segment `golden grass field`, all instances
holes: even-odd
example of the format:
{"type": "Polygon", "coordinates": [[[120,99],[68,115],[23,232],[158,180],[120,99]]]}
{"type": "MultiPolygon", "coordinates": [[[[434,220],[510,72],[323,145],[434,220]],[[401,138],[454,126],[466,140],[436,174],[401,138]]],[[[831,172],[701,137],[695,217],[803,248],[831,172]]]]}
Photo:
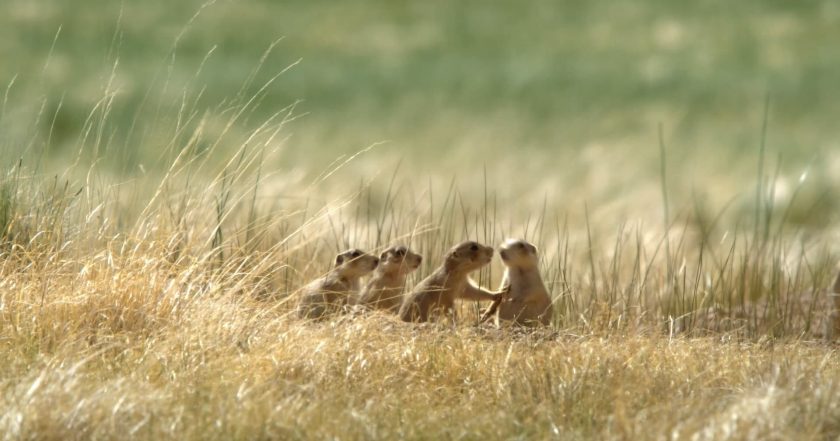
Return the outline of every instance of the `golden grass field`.
{"type": "MultiPolygon", "coordinates": [[[[834,268],[826,247],[817,243],[805,249],[782,233],[754,237],[744,230],[711,242],[682,223],[668,236],[661,227],[623,226],[613,235],[544,214],[510,227],[515,216],[498,213],[503,203],[474,193],[483,204],[475,208],[456,190],[433,197],[434,190],[387,192],[387,180],[343,192],[333,187],[328,203],[296,201],[277,209],[263,203],[258,161],[265,150],[241,151],[207,187],[189,183],[201,174],[187,150],[155,185],[138,180],[134,194],[96,185],[92,168],[85,186],[29,177],[16,167],[3,181],[9,202],[0,284],[3,411],[0,423],[5,439],[523,439],[825,439],[840,436],[840,366],[835,346],[822,338],[834,268]],[[322,322],[303,322],[294,315],[295,289],[327,270],[335,252],[352,244],[374,252],[395,241],[409,244],[427,257],[415,280],[429,272],[449,245],[467,237],[494,244],[507,235],[528,237],[542,248],[541,270],[555,300],[555,322],[550,329],[528,331],[477,324],[479,306],[463,303],[457,323],[409,324],[384,314],[337,316],[322,322]],[[144,196],[149,203],[127,211],[121,204],[144,196]]],[[[485,286],[497,285],[501,268],[497,260],[476,278],[485,286]]],[[[328,188],[329,176],[313,188],[328,188]]]]}
{"type": "MultiPolygon", "coordinates": [[[[835,57],[821,36],[836,33],[840,10],[830,1],[792,7],[712,2],[682,8],[660,2],[616,2],[616,7],[523,10],[503,1],[474,16],[470,6],[436,2],[431,9],[368,0],[364,9],[321,3],[151,2],[145,8],[90,0],[77,11],[63,3],[11,1],[0,7],[0,56],[17,61],[0,67],[0,440],[218,439],[442,439],[819,440],[840,438],[840,360],[829,317],[840,249],[840,153],[836,146],[835,57]],[[301,321],[294,312],[300,287],[328,271],[336,253],[353,246],[375,253],[400,242],[423,255],[423,265],[409,279],[409,287],[433,271],[450,245],[469,239],[496,246],[509,237],[528,239],[540,249],[540,271],[554,302],[554,321],[548,328],[526,330],[478,323],[484,304],[460,302],[456,320],[414,325],[382,313],[335,315],[323,321],[301,321]],[[257,24],[273,15],[290,35],[287,43],[257,24]],[[559,52],[573,66],[557,72],[545,61],[559,52]],[[634,38],[608,39],[612,25],[634,38]],[[510,36],[529,32],[545,37],[524,42],[510,36]],[[548,19],[572,14],[561,31],[548,19]],[[578,35],[594,55],[568,41],[578,35]],[[514,29],[500,38],[494,31],[503,23],[514,29]],[[751,81],[768,71],[764,90],[751,81]]],[[[503,269],[498,257],[472,277],[487,289],[497,289],[503,269]]]]}

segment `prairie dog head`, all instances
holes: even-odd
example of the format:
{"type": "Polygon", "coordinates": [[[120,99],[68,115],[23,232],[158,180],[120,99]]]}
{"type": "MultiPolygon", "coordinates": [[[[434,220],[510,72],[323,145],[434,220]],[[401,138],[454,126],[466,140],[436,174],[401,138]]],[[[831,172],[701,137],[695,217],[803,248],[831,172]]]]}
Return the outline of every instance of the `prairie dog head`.
{"type": "Polygon", "coordinates": [[[404,246],[392,246],[381,253],[379,257],[379,264],[378,268],[381,272],[388,273],[407,274],[417,269],[420,265],[423,257],[404,246]]]}
{"type": "Polygon", "coordinates": [[[345,277],[360,277],[369,273],[375,269],[379,263],[379,259],[360,250],[356,249],[350,249],[337,255],[335,261],[335,270],[341,275],[345,277]]]}
{"type": "Polygon", "coordinates": [[[464,271],[468,272],[476,270],[488,264],[491,260],[494,252],[493,248],[478,243],[474,241],[466,241],[457,245],[450,249],[445,258],[445,267],[450,270],[464,271]]]}
{"type": "Polygon", "coordinates": [[[524,240],[508,239],[499,248],[500,256],[505,266],[510,267],[525,268],[536,267],[538,264],[538,259],[537,248],[530,243],[524,240]]]}

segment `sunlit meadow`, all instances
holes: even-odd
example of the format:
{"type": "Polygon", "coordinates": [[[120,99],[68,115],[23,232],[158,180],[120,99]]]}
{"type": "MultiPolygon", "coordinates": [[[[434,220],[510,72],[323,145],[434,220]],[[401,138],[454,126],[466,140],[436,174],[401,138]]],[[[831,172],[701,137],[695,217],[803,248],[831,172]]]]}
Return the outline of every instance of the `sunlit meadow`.
{"type": "MultiPolygon", "coordinates": [[[[453,2],[197,1],[6,0],[0,7],[0,437],[7,439],[832,439],[840,437],[840,363],[833,332],[831,288],[840,258],[840,51],[840,6],[834,2],[619,1],[453,2]],[[528,330],[478,323],[483,304],[462,301],[455,321],[408,325],[385,313],[338,315],[316,323],[293,314],[301,286],[328,271],[336,253],[351,246],[378,253],[392,244],[403,243],[425,256],[409,287],[436,268],[448,247],[467,238],[496,246],[509,237],[526,238],[540,249],[540,271],[555,303],[552,327],[528,330]]],[[[497,289],[503,267],[498,259],[472,277],[485,288],[497,289]]]]}

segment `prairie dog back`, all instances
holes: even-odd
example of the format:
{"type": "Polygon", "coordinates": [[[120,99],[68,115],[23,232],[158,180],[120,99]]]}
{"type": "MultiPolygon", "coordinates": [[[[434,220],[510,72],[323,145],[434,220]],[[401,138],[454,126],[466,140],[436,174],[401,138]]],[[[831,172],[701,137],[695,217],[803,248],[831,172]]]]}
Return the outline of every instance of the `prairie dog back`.
{"type": "Polygon", "coordinates": [[[311,282],[303,288],[302,295],[298,308],[298,315],[302,318],[310,318],[314,319],[321,318],[330,313],[335,312],[343,306],[347,304],[351,296],[357,294],[359,290],[359,278],[375,270],[380,260],[358,249],[351,249],[340,253],[336,256],[333,268],[325,275],[311,282]]]}
{"type": "Polygon", "coordinates": [[[454,298],[459,298],[475,300],[495,300],[498,295],[473,285],[469,279],[469,273],[486,265],[491,261],[494,252],[492,247],[485,246],[473,241],[467,241],[459,244],[449,250],[444,258],[444,263],[431,274],[423,280],[404,298],[399,311],[400,318],[407,322],[428,322],[435,312],[454,312],[454,298]]]}
{"type": "Polygon", "coordinates": [[[505,266],[505,271],[500,288],[501,298],[484,314],[483,321],[495,312],[496,324],[499,325],[500,321],[508,321],[521,325],[549,325],[553,315],[553,308],[551,299],[539,273],[538,262],[538,251],[535,246],[523,240],[517,240],[509,239],[499,247],[499,253],[505,266]]]}
{"type": "Polygon", "coordinates": [[[422,261],[423,257],[404,246],[392,246],[380,254],[379,263],[371,278],[362,290],[356,303],[367,308],[387,311],[397,313],[403,300],[407,275],[417,269],[422,261]]]}

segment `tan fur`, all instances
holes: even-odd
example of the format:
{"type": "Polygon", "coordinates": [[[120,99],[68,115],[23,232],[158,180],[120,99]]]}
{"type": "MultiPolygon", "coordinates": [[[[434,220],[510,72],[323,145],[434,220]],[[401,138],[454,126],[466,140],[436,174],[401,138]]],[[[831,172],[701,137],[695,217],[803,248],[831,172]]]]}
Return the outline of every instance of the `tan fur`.
{"type": "Polygon", "coordinates": [[[348,303],[349,297],[359,292],[360,278],[374,270],[378,263],[378,259],[356,248],[337,254],[334,267],[324,276],[311,282],[302,289],[302,295],[298,308],[298,315],[303,318],[321,318],[330,313],[335,312],[348,303]]]}
{"type": "Polygon", "coordinates": [[[422,261],[422,257],[404,246],[395,246],[387,249],[379,256],[379,264],[374,272],[372,277],[366,284],[355,303],[370,309],[382,310],[398,314],[403,298],[407,275],[417,269],[422,261]]]}
{"type": "Polygon", "coordinates": [[[433,314],[442,312],[446,313],[454,311],[454,300],[457,298],[475,300],[495,300],[499,295],[476,287],[469,278],[469,273],[487,265],[492,259],[494,249],[468,240],[454,247],[446,254],[444,263],[430,275],[419,283],[404,299],[399,312],[400,317],[403,321],[412,322],[427,322],[433,314]]]}
{"type": "Polygon", "coordinates": [[[500,255],[506,267],[500,288],[501,298],[495,302],[483,315],[482,322],[494,314],[497,327],[503,321],[512,322],[519,325],[550,325],[553,313],[552,302],[539,273],[537,250],[535,246],[523,240],[508,239],[499,249],[500,255]]]}

